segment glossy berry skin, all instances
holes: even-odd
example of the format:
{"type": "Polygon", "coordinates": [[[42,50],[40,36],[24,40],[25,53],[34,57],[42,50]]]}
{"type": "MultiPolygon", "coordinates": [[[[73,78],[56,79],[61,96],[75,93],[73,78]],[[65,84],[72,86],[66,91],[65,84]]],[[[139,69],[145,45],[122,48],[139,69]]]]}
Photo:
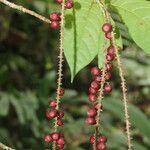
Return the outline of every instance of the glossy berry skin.
{"type": "Polygon", "coordinates": [[[50,25],[51,27],[51,28],[55,29],[59,29],[60,27],[60,22],[58,21],[51,21],[50,25]]]}
{"type": "Polygon", "coordinates": [[[106,66],[107,71],[110,71],[113,67],[113,65],[111,63],[107,63],[106,66]]]}
{"type": "Polygon", "coordinates": [[[97,110],[94,108],[89,108],[87,112],[88,117],[95,117],[97,114],[97,110]]]}
{"type": "Polygon", "coordinates": [[[96,150],[106,150],[106,144],[104,143],[98,143],[96,148],[98,149],[96,150]]]}
{"type": "Polygon", "coordinates": [[[64,0],[54,0],[56,3],[61,4],[63,1],[64,0]]]}
{"type": "Polygon", "coordinates": [[[74,5],[72,0],[67,0],[65,3],[65,8],[68,9],[69,9],[73,8],[74,5]]]}
{"type": "Polygon", "coordinates": [[[53,21],[60,21],[61,19],[60,14],[61,16],[61,14],[57,12],[54,12],[50,14],[50,20],[53,21]]]}
{"type": "Polygon", "coordinates": [[[51,136],[54,141],[57,141],[60,137],[59,133],[52,133],[51,136]]]}
{"type": "Polygon", "coordinates": [[[101,71],[98,67],[95,67],[91,68],[91,73],[93,76],[97,76],[100,75],[101,71]]]}
{"type": "Polygon", "coordinates": [[[64,125],[63,124],[63,120],[62,119],[58,119],[57,121],[57,125],[60,126],[64,125]]]}
{"type": "Polygon", "coordinates": [[[95,76],[94,78],[94,82],[95,81],[100,83],[102,79],[101,78],[100,76],[95,76]]]}
{"type": "Polygon", "coordinates": [[[107,83],[104,87],[104,91],[106,94],[111,92],[112,90],[112,88],[111,84],[107,83]]]}
{"type": "Polygon", "coordinates": [[[107,54],[110,55],[115,55],[115,47],[111,45],[111,47],[110,45],[107,49],[107,54]]]}
{"type": "Polygon", "coordinates": [[[106,33],[112,32],[112,25],[109,23],[105,23],[102,27],[103,32],[106,33]]]}
{"type": "Polygon", "coordinates": [[[85,121],[86,124],[91,125],[95,125],[96,123],[96,122],[95,118],[91,117],[87,117],[85,121]]]}
{"type": "Polygon", "coordinates": [[[91,135],[89,139],[89,143],[92,144],[94,144],[95,140],[95,139],[94,135],[91,135]]]}
{"type": "Polygon", "coordinates": [[[48,104],[49,104],[50,107],[56,107],[57,105],[57,101],[55,100],[49,100],[48,104]]]}
{"type": "Polygon", "coordinates": [[[97,140],[98,143],[106,143],[107,141],[107,137],[105,136],[100,136],[97,140]]]}
{"type": "Polygon", "coordinates": [[[111,40],[112,38],[112,33],[110,32],[106,33],[105,32],[105,36],[106,38],[111,40]]]}
{"type": "Polygon", "coordinates": [[[91,84],[91,87],[97,90],[98,90],[100,86],[98,82],[97,81],[93,81],[91,84]]]}
{"type": "Polygon", "coordinates": [[[61,149],[65,148],[64,147],[64,145],[59,145],[58,143],[57,147],[61,149]]]}
{"type": "Polygon", "coordinates": [[[50,134],[46,134],[44,137],[44,141],[47,143],[52,142],[52,138],[50,134]]]}
{"type": "Polygon", "coordinates": [[[57,110],[50,110],[46,112],[46,116],[48,119],[55,118],[57,115],[57,110]]]}
{"type": "Polygon", "coordinates": [[[95,95],[98,91],[95,89],[91,87],[89,89],[89,94],[94,94],[95,95]]]}
{"type": "Polygon", "coordinates": [[[58,112],[58,116],[59,118],[63,118],[64,116],[64,111],[63,110],[59,110],[58,112]]]}
{"type": "Polygon", "coordinates": [[[65,92],[64,88],[60,88],[59,93],[60,96],[63,96],[65,92]]]}
{"type": "Polygon", "coordinates": [[[88,98],[90,102],[95,102],[97,100],[97,96],[93,94],[90,94],[89,96],[88,94],[88,98]]]}
{"type": "Polygon", "coordinates": [[[106,57],[107,61],[113,61],[115,57],[114,56],[114,55],[107,54],[106,57]]]}
{"type": "Polygon", "coordinates": [[[112,75],[110,72],[106,72],[105,77],[106,81],[107,80],[111,79],[112,75]]]}
{"type": "Polygon", "coordinates": [[[63,137],[61,137],[57,140],[57,144],[60,145],[64,145],[65,143],[65,141],[63,137]]]}

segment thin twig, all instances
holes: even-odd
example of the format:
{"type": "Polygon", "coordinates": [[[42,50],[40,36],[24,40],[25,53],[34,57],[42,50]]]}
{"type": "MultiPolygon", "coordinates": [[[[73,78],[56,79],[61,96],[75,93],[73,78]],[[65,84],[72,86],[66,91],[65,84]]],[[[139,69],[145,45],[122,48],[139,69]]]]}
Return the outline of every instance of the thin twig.
{"type": "MultiPolygon", "coordinates": [[[[60,98],[60,93],[59,95],[62,83],[62,79],[63,75],[62,70],[63,72],[63,64],[64,54],[63,56],[64,52],[64,16],[65,4],[65,0],[63,0],[61,8],[61,23],[60,27],[61,25],[60,30],[60,41],[59,54],[58,59],[59,57],[58,70],[58,74],[57,85],[57,89],[56,96],[57,104],[56,109],[59,110],[60,98]]],[[[54,124],[54,132],[57,132],[58,125],[57,124],[57,119],[56,117],[54,124]]],[[[54,143],[53,146],[53,150],[56,150],[56,143],[54,143]]]]}
{"type": "Polygon", "coordinates": [[[14,149],[9,147],[1,143],[0,144],[0,150],[16,150],[14,149]]]}
{"type": "MultiPolygon", "coordinates": [[[[119,73],[121,80],[121,84],[123,96],[124,109],[125,115],[126,130],[128,142],[128,150],[132,150],[131,137],[130,127],[131,125],[130,126],[129,116],[128,109],[128,105],[127,90],[126,83],[123,71],[121,62],[120,57],[118,50],[117,43],[116,45],[115,35],[113,31],[112,33],[112,43],[115,48],[116,57],[119,71],[119,73]]],[[[99,3],[102,7],[104,15],[105,18],[109,20],[109,22],[111,22],[110,15],[104,3],[105,2],[99,1],[99,3]]]]}
{"type": "Polygon", "coordinates": [[[20,5],[15,4],[6,0],[0,0],[0,2],[14,9],[18,10],[22,12],[30,15],[35,17],[44,22],[49,24],[52,22],[50,20],[43,16],[35,12],[24,7],[20,5]]]}

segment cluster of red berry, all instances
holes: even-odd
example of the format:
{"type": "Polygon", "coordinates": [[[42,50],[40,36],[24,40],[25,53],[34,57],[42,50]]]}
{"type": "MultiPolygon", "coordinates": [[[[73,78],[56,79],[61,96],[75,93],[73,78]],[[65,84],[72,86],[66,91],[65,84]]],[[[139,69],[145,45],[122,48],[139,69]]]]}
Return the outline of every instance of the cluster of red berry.
{"type": "MultiPolygon", "coordinates": [[[[59,126],[62,126],[63,124],[64,111],[62,110],[60,110],[56,109],[57,105],[57,101],[55,100],[49,100],[49,102],[48,103],[51,109],[47,111],[46,112],[46,118],[48,119],[52,119],[56,118],[57,122],[58,127],[59,126]]],[[[62,133],[57,133],[53,132],[55,133],[47,134],[44,136],[44,140],[46,143],[55,142],[57,143],[58,148],[61,148],[61,150],[64,146],[65,142],[64,137],[62,133]]],[[[65,91],[63,90],[65,89],[61,88],[60,87],[59,96],[63,96],[65,91]]]]}
{"type": "MultiPolygon", "coordinates": [[[[102,135],[97,138],[96,146],[96,150],[106,150],[106,147],[107,137],[102,135]]],[[[95,141],[95,137],[96,136],[92,135],[89,140],[89,143],[93,145],[95,141]]]]}
{"type": "Polygon", "coordinates": [[[57,147],[61,149],[63,149],[65,144],[65,142],[63,134],[59,133],[53,133],[45,135],[45,142],[49,143],[52,142],[56,142],[57,143],[57,147]]]}
{"type": "MultiPolygon", "coordinates": [[[[56,29],[58,29],[60,26],[61,17],[61,13],[57,12],[54,12],[50,14],[50,19],[51,23],[50,24],[51,28],[56,29]]],[[[71,9],[73,6],[74,5],[72,0],[67,0],[65,3],[65,8],[67,9],[71,9]]],[[[55,0],[56,3],[61,4],[63,1],[64,0],[55,0]]]]}

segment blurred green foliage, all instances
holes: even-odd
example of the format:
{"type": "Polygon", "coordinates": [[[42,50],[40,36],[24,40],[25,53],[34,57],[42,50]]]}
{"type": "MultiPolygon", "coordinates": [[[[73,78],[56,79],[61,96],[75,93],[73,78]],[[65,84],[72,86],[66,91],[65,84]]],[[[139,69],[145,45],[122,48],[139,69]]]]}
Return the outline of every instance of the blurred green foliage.
{"type": "MultiPolygon", "coordinates": [[[[49,97],[54,98],[55,96],[58,47],[58,31],[51,30],[49,26],[32,17],[13,10],[0,4],[0,142],[20,150],[42,150],[50,146],[44,144],[42,138],[44,134],[52,130],[52,122],[48,122],[45,118],[45,110],[48,108],[47,103],[49,97]]],[[[150,57],[145,54],[133,43],[129,45],[131,46],[125,45],[122,55],[125,72],[129,89],[129,99],[132,104],[129,105],[130,118],[132,125],[133,144],[135,150],[150,150],[150,122],[148,118],[150,115],[149,99],[150,93],[150,57]]],[[[66,113],[65,118],[65,126],[59,129],[64,132],[68,144],[66,150],[89,150],[88,138],[93,132],[93,128],[84,124],[84,120],[89,103],[87,99],[86,92],[91,79],[89,75],[89,67],[94,65],[96,63],[94,62],[86,68],[82,70],[80,74],[76,77],[73,84],[70,83],[70,74],[67,63],[64,66],[64,75],[65,77],[63,82],[66,89],[66,93],[62,100],[62,106],[66,113]]],[[[101,132],[108,136],[108,150],[126,150],[126,136],[124,130],[125,125],[123,119],[123,106],[120,87],[120,82],[117,69],[114,68],[113,73],[113,82],[114,90],[112,94],[108,96],[103,100],[104,110],[101,117],[101,132]]],[[[42,14],[48,17],[50,12],[59,9],[53,2],[52,0],[14,0],[15,3],[21,4],[42,14]]]]}

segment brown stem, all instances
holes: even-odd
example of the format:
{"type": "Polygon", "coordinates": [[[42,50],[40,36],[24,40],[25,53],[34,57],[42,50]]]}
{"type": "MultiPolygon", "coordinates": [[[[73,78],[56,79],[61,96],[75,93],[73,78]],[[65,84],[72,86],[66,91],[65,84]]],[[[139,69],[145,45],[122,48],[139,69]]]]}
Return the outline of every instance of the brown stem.
{"type": "MultiPolygon", "coordinates": [[[[63,72],[63,62],[64,46],[64,14],[65,4],[65,0],[63,0],[61,8],[61,20],[60,35],[60,43],[59,54],[58,58],[59,58],[58,68],[58,72],[57,87],[56,98],[57,104],[56,109],[59,110],[60,98],[60,93],[59,95],[62,83],[62,79],[63,75],[62,70],[63,72]]],[[[58,125],[57,124],[57,119],[56,117],[54,124],[54,132],[57,132],[58,125]]],[[[54,143],[53,146],[53,150],[56,150],[56,143],[54,143]]]]}
{"type": "Polygon", "coordinates": [[[0,150],[16,150],[14,149],[9,147],[1,143],[0,144],[0,150]]]}
{"type": "Polygon", "coordinates": [[[24,6],[13,4],[15,3],[10,2],[6,0],[0,0],[0,2],[14,9],[18,10],[22,12],[30,15],[35,17],[44,22],[49,24],[52,22],[50,20],[43,16],[33,11],[23,7],[24,6]]]}

